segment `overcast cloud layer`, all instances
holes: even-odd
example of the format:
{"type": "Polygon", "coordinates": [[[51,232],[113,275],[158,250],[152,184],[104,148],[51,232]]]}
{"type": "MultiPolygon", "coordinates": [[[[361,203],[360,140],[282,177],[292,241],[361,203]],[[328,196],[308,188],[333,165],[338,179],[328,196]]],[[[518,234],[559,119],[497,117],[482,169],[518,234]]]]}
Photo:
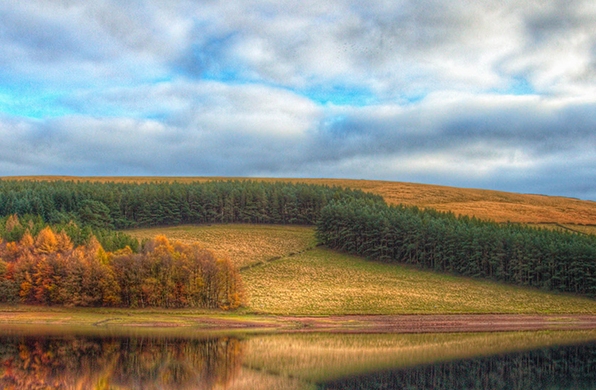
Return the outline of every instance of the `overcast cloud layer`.
{"type": "Polygon", "coordinates": [[[461,1],[278,1],[126,1],[10,0],[0,2],[0,175],[62,174],[69,175],[189,175],[364,178],[419,182],[596,199],[596,4],[593,0],[461,1]]]}

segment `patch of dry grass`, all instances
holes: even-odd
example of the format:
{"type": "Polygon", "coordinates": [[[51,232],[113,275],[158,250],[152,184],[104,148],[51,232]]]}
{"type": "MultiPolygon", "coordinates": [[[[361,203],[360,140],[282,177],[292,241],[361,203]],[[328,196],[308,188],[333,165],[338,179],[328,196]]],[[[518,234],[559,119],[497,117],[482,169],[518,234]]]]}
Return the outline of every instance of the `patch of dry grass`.
{"type": "Polygon", "coordinates": [[[568,231],[581,233],[586,234],[596,235],[596,226],[592,225],[584,225],[564,224],[559,225],[564,228],[564,230],[568,231]]]}
{"type": "Polygon", "coordinates": [[[334,179],[251,178],[217,177],[82,177],[60,176],[21,176],[19,177],[4,177],[4,179],[31,180],[62,180],[137,183],[158,182],[203,182],[215,180],[251,180],[269,182],[299,182],[313,184],[348,187],[378,194],[391,204],[402,204],[453,212],[457,214],[467,215],[499,222],[542,223],[552,223],[590,225],[596,225],[596,202],[563,197],[512,193],[491,190],[473,189],[411,183],[368,180],[334,179]]]}
{"type": "Polygon", "coordinates": [[[258,313],[297,315],[372,314],[522,313],[560,314],[585,313],[596,313],[596,300],[560,294],[547,293],[536,289],[524,288],[419,270],[405,266],[375,262],[321,248],[317,248],[299,255],[245,270],[242,275],[249,298],[249,308],[258,313]]]}
{"type": "Polygon", "coordinates": [[[303,251],[315,246],[314,227],[294,226],[234,224],[216,225],[192,225],[158,228],[128,230],[126,233],[139,239],[152,238],[160,234],[166,235],[170,240],[178,240],[188,244],[196,241],[217,254],[227,256],[240,268],[269,260],[273,258],[278,258],[303,251]]]}

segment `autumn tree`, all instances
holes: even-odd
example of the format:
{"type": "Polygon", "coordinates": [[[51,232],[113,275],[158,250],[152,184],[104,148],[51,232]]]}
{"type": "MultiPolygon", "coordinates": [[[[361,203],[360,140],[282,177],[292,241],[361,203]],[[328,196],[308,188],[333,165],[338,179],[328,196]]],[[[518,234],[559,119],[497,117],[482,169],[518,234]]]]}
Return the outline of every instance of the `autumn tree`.
{"type": "Polygon", "coordinates": [[[19,242],[0,243],[0,302],[20,302],[28,304],[78,306],[113,306],[144,307],[153,306],[173,308],[178,307],[196,307],[234,309],[243,303],[243,294],[239,273],[229,260],[217,260],[213,253],[197,245],[188,245],[178,242],[171,242],[164,236],[158,236],[146,243],[141,253],[135,253],[128,247],[114,253],[106,252],[94,235],[90,236],[85,245],[74,247],[71,240],[63,230],[57,234],[47,226],[39,232],[35,238],[26,232],[19,242]]]}
{"type": "Polygon", "coordinates": [[[56,252],[58,248],[58,241],[55,234],[52,229],[48,226],[41,231],[37,236],[35,242],[35,252],[39,254],[46,255],[56,252]]]}

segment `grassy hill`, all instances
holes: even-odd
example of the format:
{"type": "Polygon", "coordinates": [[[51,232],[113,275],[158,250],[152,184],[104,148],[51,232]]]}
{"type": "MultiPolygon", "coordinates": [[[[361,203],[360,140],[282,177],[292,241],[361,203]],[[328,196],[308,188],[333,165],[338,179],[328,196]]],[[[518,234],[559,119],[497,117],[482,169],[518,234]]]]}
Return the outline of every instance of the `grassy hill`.
{"type": "Polygon", "coordinates": [[[240,268],[248,267],[268,261],[304,251],[315,246],[314,231],[312,227],[294,226],[240,224],[221,225],[189,226],[178,226],[170,227],[127,230],[126,233],[140,240],[154,237],[157,234],[165,234],[169,239],[181,241],[187,244],[197,242],[221,256],[227,256],[240,268]]]}
{"type": "Polygon", "coordinates": [[[513,222],[554,225],[559,223],[559,228],[567,229],[570,225],[589,225],[581,228],[585,232],[596,233],[596,202],[563,197],[512,193],[488,190],[459,188],[433,185],[370,180],[328,179],[243,178],[213,177],[81,177],[59,176],[24,176],[22,177],[7,177],[3,179],[38,180],[72,180],[109,182],[134,182],[138,183],[149,182],[203,182],[213,180],[254,180],[270,182],[277,181],[332,185],[354,188],[382,195],[388,203],[411,205],[432,208],[442,211],[449,211],[459,214],[473,216],[483,219],[489,219],[499,222],[513,222]]]}
{"type": "Polygon", "coordinates": [[[129,231],[135,236],[141,238],[164,234],[170,238],[199,242],[221,254],[227,255],[243,268],[242,275],[249,298],[249,311],[266,314],[319,315],[334,314],[510,313],[554,313],[563,314],[596,312],[596,300],[523,288],[418,270],[410,267],[375,262],[339,253],[320,247],[313,248],[314,228],[261,225],[212,225],[146,229],[129,231]]]}
{"type": "MultiPolygon", "coordinates": [[[[283,314],[388,314],[421,313],[596,313],[596,301],[592,300],[452,276],[420,271],[407,267],[368,261],[321,248],[314,248],[314,228],[262,225],[214,225],[197,227],[183,226],[129,231],[132,235],[141,238],[164,234],[170,238],[188,242],[197,241],[222,255],[229,256],[241,269],[250,301],[249,310],[260,313],[283,314]]],[[[238,178],[238,180],[288,181],[349,187],[380,194],[390,203],[400,203],[470,215],[485,219],[536,224],[544,227],[592,233],[596,232],[596,202],[565,198],[394,182],[329,179],[260,179],[238,178]]],[[[18,179],[135,182],[199,182],[231,178],[119,177],[22,177],[18,179]]]]}

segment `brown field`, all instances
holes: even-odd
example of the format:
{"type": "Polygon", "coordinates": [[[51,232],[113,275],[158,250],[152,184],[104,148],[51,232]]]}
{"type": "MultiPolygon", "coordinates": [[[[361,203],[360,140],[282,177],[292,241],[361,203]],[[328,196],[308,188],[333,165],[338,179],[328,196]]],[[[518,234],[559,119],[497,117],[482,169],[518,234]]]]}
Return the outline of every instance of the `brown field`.
{"type": "Polygon", "coordinates": [[[302,179],[268,178],[200,177],[81,177],[59,176],[22,176],[18,177],[6,177],[2,179],[35,180],[65,180],[111,182],[202,182],[214,180],[242,180],[298,182],[355,188],[382,195],[388,203],[410,205],[432,208],[499,222],[544,223],[552,223],[596,226],[596,202],[563,197],[512,193],[488,190],[459,188],[433,185],[386,181],[339,179],[302,179]]]}
{"type": "Polygon", "coordinates": [[[240,268],[246,267],[304,251],[315,246],[314,230],[312,227],[294,226],[268,225],[233,224],[219,225],[215,224],[198,226],[188,225],[170,227],[129,230],[125,232],[138,239],[145,239],[152,238],[159,234],[165,235],[171,240],[177,240],[188,244],[196,242],[222,256],[227,256],[240,268]]]}

